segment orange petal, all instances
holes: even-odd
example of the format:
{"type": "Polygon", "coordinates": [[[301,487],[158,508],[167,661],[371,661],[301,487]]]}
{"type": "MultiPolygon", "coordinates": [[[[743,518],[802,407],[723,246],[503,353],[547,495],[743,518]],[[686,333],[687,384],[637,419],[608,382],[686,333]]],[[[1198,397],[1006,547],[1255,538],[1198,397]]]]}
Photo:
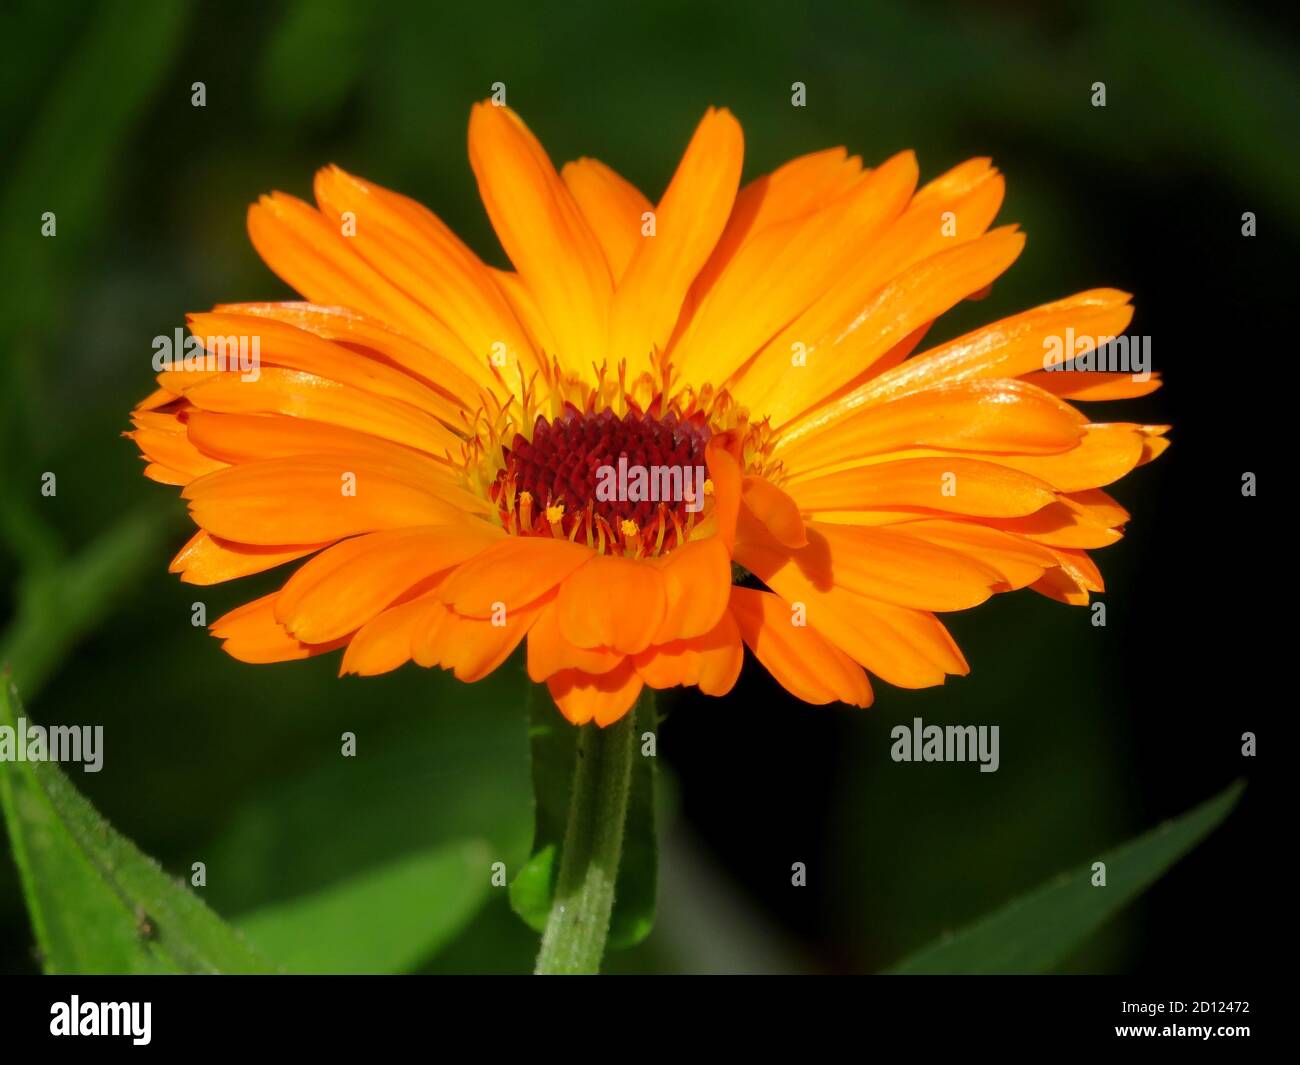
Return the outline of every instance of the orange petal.
{"type": "Polygon", "coordinates": [[[1008,226],[943,250],[911,266],[882,286],[872,283],[869,277],[850,273],[770,342],[733,386],[736,399],[769,416],[777,427],[799,416],[881,358],[912,333],[1003,273],[1022,251],[1025,237],[1008,226]],[[791,368],[791,350],[796,343],[804,345],[804,364],[791,368]]]}
{"type": "MultiPolygon", "coordinates": [[[[200,451],[225,463],[246,464],[268,459],[301,456],[328,457],[338,460],[347,469],[354,460],[405,479],[438,494],[457,487],[447,463],[367,433],[332,424],[288,416],[191,411],[186,420],[188,438],[200,451]]],[[[463,491],[455,496],[467,512],[486,516],[494,509],[480,498],[463,491]]]]}
{"type": "MultiPolygon", "coordinates": [[[[740,248],[694,312],[687,327],[672,349],[673,360],[685,377],[726,378],[845,275],[847,265],[867,254],[872,238],[902,210],[916,182],[916,161],[911,152],[903,152],[881,166],[817,212],[773,224],[758,232],[740,248]]],[[[790,370],[791,342],[785,341],[773,361],[790,370]]],[[[818,338],[804,335],[791,339],[809,342],[818,338]]]]}
{"type": "Polygon", "coordinates": [[[1031,514],[1056,500],[1050,485],[1034,477],[995,463],[962,458],[917,458],[879,463],[817,477],[785,486],[802,511],[867,509],[872,508],[919,508],[980,516],[1007,517],[1031,514]]]}
{"type": "Polygon", "coordinates": [[[730,219],[707,264],[701,271],[694,288],[701,295],[706,293],[726,269],[740,248],[757,234],[778,223],[817,212],[861,181],[864,174],[859,157],[849,157],[842,146],[797,157],[746,185],[738,193],[730,219]]]}
{"type": "Polygon", "coordinates": [[[470,618],[458,614],[441,602],[432,601],[413,624],[411,648],[415,661],[422,666],[437,665],[449,670],[461,681],[474,682],[490,674],[510,655],[527,634],[544,605],[541,601],[513,609],[493,619],[470,618]]]}
{"type": "Polygon", "coordinates": [[[744,641],[762,664],[784,688],[805,702],[822,705],[836,700],[863,707],[871,705],[873,696],[868,678],[860,666],[809,627],[793,625],[790,606],[771,593],[735,586],[732,591],[731,611],[744,641]]]}
{"type": "Polygon", "coordinates": [[[610,320],[610,351],[612,363],[627,359],[631,375],[648,368],[651,348],[664,349],[677,321],[686,292],[721,235],[736,196],[744,150],[743,134],[737,120],[726,110],[710,109],[699,125],[666,192],[655,211],[655,235],[642,239],[616,289],[610,320]]]}
{"type": "Polygon", "coordinates": [[[520,119],[510,109],[480,102],[472,109],[469,128],[469,155],[483,202],[503,248],[540,307],[560,350],[554,353],[572,367],[585,369],[606,359],[607,324],[612,283],[605,256],[572,195],[558,175],[544,149],[520,119]]]}
{"type": "Polygon", "coordinates": [[[979,378],[1015,378],[1042,368],[1046,345],[1071,329],[1076,337],[1102,337],[1120,334],[1133,316],[1127,293],[1108,288],[1087,291],[995,322],[888,369],[825,406],[807,413],[782,431],[783,446],[789,446],[800,436],[839,420],[861,408],[939,384],[979,378]]]}
{"type": "Polygon", "coordinates": [[[1029,586],[1033,590],[1047,597],[1069,605],[1078,606],[1087,606],[1090,599],[1089,591],[1065,568],[1054,568],[1045,572],[1041,578],[1029,586]]]}
{"type": "Polygon", "coordinates": [[[1145,438],[1140,426],[1120,423],[1088,425],[1078,446],[1060,454],[1050,455],[1005,455],[998,458],[999,462],[1035,476],[1051,484],[1060,491],[1071,492],[1100,487],[1118,480],[1141,462],[1145,438]]]}
{"type": "Polygon", "coordinates": [[[560,630],[556,605],[552,600],[542,610],[528,634],[527,665],[530,678],[538,683],[563,670],[574,670],[590,674],[606,673],[622,663],[626,656],[606,648],[579,648],[565,640],[560,630]]]}
{"type": "MultiPolygon", "coordinates": [[[[241,380],[237,373],[224,373],[192,385],[178,384],[188,400],[200,409],[223,413],[252,414],[280,414],[325,422],[400,443],[444,460],[449,453],[458,453],[463,439],[432,415],[405,404],[305,372],[275,367],[263,367],[256,380],[241,380]]],[[[170,380],[191,375],[172,372],[159,376],[170,380]]]]}
{"type": "MultiPolygon", "coordinates": [[[[981,561],[909,535],[909,524],[883,528],[810,523],[810,547],[792,554],[788,564],[798,565],[807,576],[826,581],[863,595],[914,609],[947,611],[966,609],[986,600],[1002,579],[1001,574],[981,561]]],[[[766,557],[769,565],[778,559],[766,557]]],[[[764,573],[754,572],[766,581],[764,573]]]]}
{"type": "Polygon", "coordinates": [[[780,452],[786,469],[795,480],[824,467],[843,467],[867,456],[912,448],[934,448],[951,450],[1050,454],[1069,450],[1081,441],[1085,419],[1076,410],[1047,393],[1016,380],[978,380],[931,388],[861,409],[821,431],[804,436],[780,452]]]}
{"type": "Polygon", "coordinates": [[[165,389],[159,388],[137,404],[135,410],[141,412],[151,412],[172,402],[178,398],[177,394],[172,393],[165,389]]]}
{"type": "Polygon", "coordinates": [[[743,501],[750,515],[761,524],[776,541],[788,548],[800,548],[808,543],[806,531],[798,508],[790,496],[762,477],[748,476],[743,479],[743,501]]]}
{"type": "Polygon", "coordinates": [[[431,350],[450,356],[454,351],[462,355],[454,361],[468,363],[475,359],[455,334],[423,307],[360,257],[340,229],[309,204],[280,192],[262,198],[248,210],[248,230],[252,243],[267,265],[283,280],[313,304],[348,307],[375,320],[390,325],[431,350]]]}
{"type": "Polygon", "coordinates": [[[560,351],[560,346],[534,295],[516,272],[493,269],[490,271],[495,283],[508,301],[531,339],[534,348],[548,356],[556,356],[560,351]]]}
{"type": "Polygon", "coordinates": [[[279,593],[271,594],[232,610],[213,623],[210,628],[212,634],[223,641],[222,649],[238,660],[249,663],[267,663],[302,659],[333,650],[345,643],[346,638],[322,644],[306,644],[292,637],[274,618],[274,606],[279,593]]]}
{"type": "Polygon", "coordinates": [[[547,682],[548,688],[561,713],[573,724],[581,725],[594,720],[597,725],[604,728],[622,718],[633,706],[643,686],[643,681],[634,669],[630,659],[625,659],[619,667],[606,673],[594,676],[575,670],[566,670],[551,676],[547,682]]]}
{"type": "Polygon", "coordinates": [[[214,537],[200,529],[177,554],[169,566],[169,572],[180,574],[182,582],[198,585],[211,585],[265,571],[329,546],[329,542],[310,545],[276,546],[262,546],[243,544],[214,537]]]}
{"type": "Polygon", "coordinates": [[[650,644],[663,621],[666,607],[665,580],[661,569],[650,562],[597,554],[568,577],[561,587],[557,601],[559,625],[565,640],[579,647],[605,647],[627,654],[636,654],[650,644]]]}
{"type": "Polygon", "coordinates": [[[714,532],[729,551],[734,540],[736,526],[743,490],[743,481],[740,467],[735,457],[727,450],[729,443],[716,435],[711,438],[705,449],[707,470],[713,484],[714,506],[711,516],[714,520],[714,532]]]}
{"type": "Polygon", "coordinates": [[[503,539],[453,572],[440,588],[440,600],[463,616],[489,618],[503,607],[509,614],[540,598],[563,581],[593,557],[594,552],[584,545],[547,537],[512,537],[503,539]]]}
{"type": "Polygon", "coordinates": [[[686,685],[698,686],[705,694],[720,696],[730,691],[739,675],[743,662],[743,650],[738,627],[730,613],[724,613],[712,630],[700,636],[648,648],[634,658],[635,669],[647,685],[657,689],[686,685]]]}
{"type": "Polygon", "coordinates": [[[370,676],[389,672],[408,662],[412,656],[412,635],[416,624],[429,608],[431,601],[436,601],[436,592],[432,591],[424,595],[384,610],[360,628],[347,645],[340,668],[340,675],[351,674],[370,676]]]}
{"type": "Polygon", "coordinates": [[[530,373],[540,365],[511,309],[480,259],[435,215],[421,204],[331,166],[317,172],[313,189],[321,211],[337,229],[343,225],[345,211],[352,214],[349,241],[356,254],[410,296],[458,337],[481,364],[489,364],[495,349],[503,356],[506,380],[517,380],[519,367],[530,373]]]}
{"type": "Polygon", "coordinates": [[[655,645],[701,636],[715,627],[727,607],[731,584],[731,554],[718,536],[688,542],[667,555],[661,566],[664,581],[665,605],[663,620],[653,639],[655,645]]]}
{"type": "Polygon", "coordinates": [[[1135,398],[1150,394],[1160,388],[1162,384],[1159,373],[1152,373],[1147,380],[1136,380],[1129,374],[1104,372],[1050,371],[1040,370],[1025,376],[1025,380],[1066,399],[1085,402],[1135,398]]]}
{"type": "Polygon", "coordinates": [[[929,612],[902,607],[857,594],[837,585],[826,586],[793,565],[780,565],[768,555],[738,543],[736,559],[758,576],[791,606],[802,604],[803,620],[869,671],[900,687],[914,688],[942,684],[947,673],[965,674],[969,668],[943,625],[929,612]]]}
{"type": "Polygon", "coordinates": [[[463,405],[399,369],[298,327],[263,316],[227,312],[193,313],[186,317],[193,336],[202,340],[206,351],[220,350],[216,345],[237,338],[248,338],[248,344],[257,342],[261,366],[274,366],[301,371],[404,404],[432,415],[453,426],[460,426],[463,405]]]}
{"type": "Polygon", "coordinates": [[[220,304],[213,310],[269,319],[286,323],[325,339],[363,350],[398,367],[472,411],[479,405],[478,397],[482,393],[504,394],[505,390],[492,372],[457,341],[449,354],[457,356],[457,361],[427,348],[384,324],[348,308],[319,306],[304,301],[220,304]]]}
{"type": "Polygon", "coordinates": [[[1031,584],[1054,565],[1054,557],[1050,549],[998,529],[971,522],[931,519],[906,522],[896,527],[899,531],[977,560],[994,569],[1010,589],[1017,589],[1031,584]]]}
{"type": "Polygon", "coordinates": [[[642,230],[645,213],[653,210],[649,200],[633,185],[608,166],[595,159],[584,158],[565,164],[561,171],[561,177],[580,207],[587,222],[603,250],[613,278],[616,282],[622,277],[635,252],[643,242],[642,230]]]}
{"type": "Polygon", "coordinates": [[[183,492],[196,524],[214,535],[247,544],[273,546],[331,541],[364,532],[471,521],[465,517],[466,509],[453,490],[442,490],[432,484],[412,484],[406,477],[365,458],[296,456],[233,466],[205,476],[187,485],[183,492]],[[355,478],[355,495],[344,495],[347,474],[355,478]]]}
{"type": "Polygon", "coordinates": [[[1143,426],[1143,450],[1139,465],[1143,465],[1152,461],[1161,455],[1173,442],[1161,436],[1169,428],[1165,426],[1157,427],[1143,426]]]}
{"type": "Polygon", "coordinates": [[[1105,547],[1122,539],[1122,532],[1117,528],[1127,520],[1127,513],[1116,506],[1103,504],[1094,507],[1077,501],[1077,496],[1087,494],[1079,493],[1074,497],[1062,494],[1054,503],[1031,515],[1020,517],[984,519],[987,524],[1048,546],[1083,549],[1105,547]]]}
{"type": "Polygon", "coordinates": [[[1005,180],[987,158],[976,158],[962,163],[917,190],[906,210],[875,243],[867,272],[882,282],[899,275],[902,271],[941,250],[981,238],[995,219],[1005,194],[1005,180]]]}
{"type": "Polygon", "coordinates": [[[401,529],[358,537],[330,547],[301,567],[283,588],[276,605],[276,619],[294,636],[307,642],[325,642],[358,629],[423,581],[485,551],[503,535],[485,525],[480,529],[459,525],[401,529]]]}
{"type": "Polygon", "coordinates": [[[770,541],[763,543],[742,535],[737,545],[736,560],[771,587],[777,588],[787,573],[794,582],[807,583],[824,592],[836,587],[905,607],[924,610],[962,610],[986,600],[1000,580],[999,574],[981,563],[891,529],[810,523],[808,547],[791,552],[770,541]]]}
{"type": "Polygon", "coordinates": [[[1059,564],[1081,587],[1094,592],[1104,592],[1104,580],[1097,566],[1085,551],[1063,548],[1051,548],[1052,552],[1059,564]]]}
{"type": "Polygon", "coordinates": [[[185,424],[174,415],[160,417],[171,424],[165,428],[141,421],[141,415],[137,413],[133,419],[139,427],[124,434],[135,442],[144,457],[150,460],[155,471],[152,479],[176,485],[184,485],[199,477],[223,468],[227,464],[200,452],[185,435],[185,424]]]}

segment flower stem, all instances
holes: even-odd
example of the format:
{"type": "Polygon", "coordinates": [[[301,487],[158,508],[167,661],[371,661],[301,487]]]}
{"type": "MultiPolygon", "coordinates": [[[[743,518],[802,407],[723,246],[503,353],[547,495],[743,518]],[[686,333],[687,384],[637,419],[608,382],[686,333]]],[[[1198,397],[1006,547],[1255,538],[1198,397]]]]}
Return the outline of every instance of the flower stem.
{"type": "Polygon", "coordinates": [[[534,971],[538,974],[598,974],[609,928],[628,807],[637,707],[633,707],[622,719],[602,729],[593,723],[579,727],[572,790],[553,903],[534,971]]]}

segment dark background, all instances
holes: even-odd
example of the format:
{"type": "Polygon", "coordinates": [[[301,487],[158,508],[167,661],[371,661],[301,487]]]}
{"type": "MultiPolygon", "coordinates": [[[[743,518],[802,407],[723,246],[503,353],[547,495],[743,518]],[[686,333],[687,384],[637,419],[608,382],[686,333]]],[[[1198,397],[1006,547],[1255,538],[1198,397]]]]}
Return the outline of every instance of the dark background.
{"type": "MultiPolygon", "coordinates": [[[[133,446],[119,437],[131,406],[151,388],[150,341],[216,302],[289,296],[251,249],[243,225],[247,203],[274,187],[308,198],[313,170],[328,161],[424,201],[495,265],[506,265],[480,207],[464,151],[468,109],[498,82],[558,163],[586,153],[613,165],[656,199],[706,106],[730,106],[746,129],[746,180],[799,153],[843,143],[871,166],[906,146],[918,150],[924,180],[973,155],[991,155],[1009,182],[1001,220],[1022,223],[1029,245],[987,300],[961,306],[926,343],[1094,285],[1135,293],[1134,334],[1148,334],[1166,387],[1147,399],[1089,407],[1095,419],[1173,423],[1174,447],[1112,490],[1134,516],[1124,541],[1095,555],[1107,580],[1108,627],[1093,628],[1088,613],[1023,591],[946,618],[973,672],[921,693],[878,685],[871,710],[806,707],[791,700],[752,662],[727,700],[670,695],[661,738],[664,842],[661,919],[649,942],[610,961],[622,971],[873,971],[1247,776],[1252,784],[1227,824],[1063,966],[1071,972],[1231,973],[1256,963],[1261,900],[1272,879],[1264,782],[1290,663],[1281,613],[1293,565],[1261,508],[1275,487],[1265,458],[1295,354],[1278,325],[1292,310],[1298,240],[1295,16],[1199,3],[512,4],[340,3],[4,3],[0,85],[0,242],[6,279],[0,293],[0,573],[8,622],[0,649],[37,721],[105,725],[105,771],[72,777],[116,826],[175,873],[208,862],[207,900],[231,918],[430,845],[476,840],[514,869],[530,842],[528,759],[519,665],[474,688],[411,666],[379,679],[336,679],[337,657],[262,668],[233,662],[190,619],[192,602],[205,602],[209,619],[266,591],[275,577],[204,590],[179,584],[165,565],[190,532],[175,491],[144,480],[133,446]],[[1001,725],[1001,770],[891,762],[889,728],[912,719],[1001,725]],[[339,759],[338,734],[357,732],[361,757],[339,759]],[[1259,759],[1239,755],[1245,730],[1261,735],[1259,759]],[[1262,498],[1241,497],[1242,472],[1259,475],[1262,498]],[[44,210],[58,213],[57,239],[39,237],[44,210]],[[807,863],[808,887],[790,886],[791,862],[807,863]],[[807,107],[790,107],[791,82],[807,83],[807,107]],[[39,495],[42,472],[58,474],[57,497],[39,495]],[[1256,212],[1258,237],[1242,237],[1242,212],[1256,212]],[[207,107],[190,106],[192,82],[206,83],[207,107]],[[1093,82],[1106,82],[1107,107],[1090,105],[1093,82]]],[[[426,961],[435,970],[527,971],[536,942],[496,892],[473,885],[464,917],[426,961]]],[[[0,971],[36,971],[15,870],[0,859],[0,971]]]]}

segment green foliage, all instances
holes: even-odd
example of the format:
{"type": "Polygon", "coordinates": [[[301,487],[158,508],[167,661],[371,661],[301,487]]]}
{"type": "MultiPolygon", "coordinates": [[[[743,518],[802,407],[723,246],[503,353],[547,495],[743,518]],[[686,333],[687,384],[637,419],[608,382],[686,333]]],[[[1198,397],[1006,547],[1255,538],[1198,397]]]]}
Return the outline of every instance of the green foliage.
{"type": "MultiPolygon", "coordinates": [[[[48,973],[266,973],[276,971],[270,962],[227,925],[182,882],[175,879],[112,828],[76,790],[61,770],[49,762],[0,761],[0,791],[5,821],[20,874],[43,968],[48,973]]],[[[16,727],[23,712],[13,686],[6,680],[0,687],[0,726],[16,727]]]]}
{"type": "Polygon", "coordinates": [[[469,840],[409,854],[380,868],[368,870],[318,892],[264,908],[234,922],[256,944],[291,973],[393,974],[413,971],[457,935],[487,900],[492,849],[485,843],[469,840]]]}
{"type": "Polygon", "coordinates": [[[1240,798],[1245,785],[1240,781],[1180,817],[1098,857],[1104,865],[1105,885],[1095,882],[1094,862],[1045,884],[1030,895],[1009,904],[973,926],[926,948],[889,971],[898,974],[1010,974],[1046,972],[1063,960],[1108,919],[1145,890],[1225,819],[1240,798]]]}

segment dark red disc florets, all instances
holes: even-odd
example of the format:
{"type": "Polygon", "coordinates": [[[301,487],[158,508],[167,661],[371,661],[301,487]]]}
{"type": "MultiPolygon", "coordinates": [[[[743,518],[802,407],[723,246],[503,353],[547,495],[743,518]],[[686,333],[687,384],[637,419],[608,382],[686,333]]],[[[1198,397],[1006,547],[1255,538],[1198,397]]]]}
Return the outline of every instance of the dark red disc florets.
{"type": "Polygon", "coordinates": [[[503,463],[493,487],[493,495],[509,528],[519,533],[544,532],[592,544],[600,549],[618,551],[632,536],[641,541],[647,554],[675,546],[699,514],[704,486],[696,474],[703,469],[710,430],[702,415],[681,419],[672,411],[658,417],[631,410],[621,418],[612,411],[584,412],[570,406],[552,422],[538,416],[531,440],[518,433],[509,447],[502,446],[503,463]],[[622,458],[624,471],[655,471],[659,479],[651,498],[637,498],[637,490],[626,491],[635,474],[618,482],[619,491],[610,499],[610,471],[618,472],[622,458]],[[672,483],[672,493],[657,490],[672,483]]]}

